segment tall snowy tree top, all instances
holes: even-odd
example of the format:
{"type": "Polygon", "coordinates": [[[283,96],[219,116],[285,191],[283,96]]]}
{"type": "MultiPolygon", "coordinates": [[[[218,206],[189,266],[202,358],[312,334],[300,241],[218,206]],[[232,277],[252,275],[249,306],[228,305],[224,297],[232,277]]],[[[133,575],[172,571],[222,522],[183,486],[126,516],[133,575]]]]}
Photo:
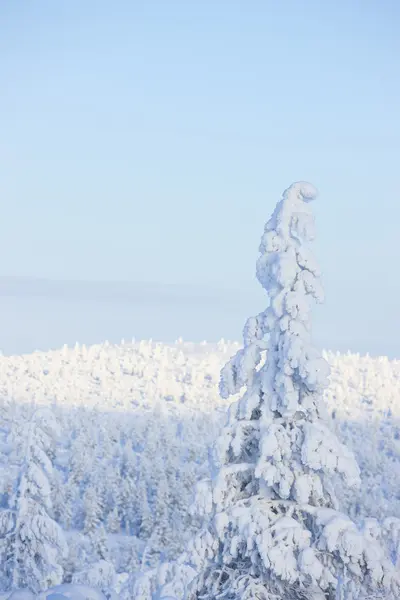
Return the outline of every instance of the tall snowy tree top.
{"type": "Polygon", "coordinates": [[[260,246],[260,256],[257,262],[257,278],[270,296],[270,306],[265,315],[265,329],[271,333],[269,352],[279,374],[270,381],[277,396],[271,407],[283,414],[293,414],[299,410],[303,412],[311,407],[307,400],[307,391],[321,391],[326,387],[329,370],[327,363],[311,344],[310,335],[310,298],[319,302],[323,300],[323,290],[319,279],[320,273],[318,265],[311,251],[305,244],[313,240],[315,235],[313,214],[311,210],[310,201],[316,198],[317,192],[311,184],[300,182],[294,184],[285,191],[265,229],[260,246]]]}
{"type": "Polygon", "coordinates": [[[314,239],[314,220],[310,204],[317,196],[316,189],[309,183],[299,182],[293,184],[285,191],[272,216],[266,225],[259,249],[260,253],[257,263],[257,278],[268,294],[270,301],[269,307],[259,315],[248,320],[244,329],[244,346],[223,370],[220,389],[223,397],[238,393],[242,386],[252,382],[261,385],[261,390],[268,398],[271,418],[277,412],[282,416],[292,416],[299,412],[304,414],[316,408],[315,399],[310,397],[311,392],[321,393],[326,386],[329,373],[328,365],[321,355],[311,344],[310,300],[323,301],[323,295],[318,264],[307,244],[314,239]],[[267,358],[268,368],[263,369],[262,381],[254,379],[253,373],[262,361],[262,352],[268,348],[267,358]]]}
{"type": "Polygon", "coordinates": [[[259,249],[261,255],[257,264],[257,276],[261,284],[270,294],[274,295],[282,289],[292,286],[300,269],[307,268],[318,277],[320,273],[314,259],[309,265],[310,256],[303,256],[301,249],[303,244],[313,240],[315,236],[314,221],[310,205],[311,201],[316,199],[317,191],[312,185],[304,182],[300,182],[291,185],[283,194],[282,199],[277,205],[272,216],[266,225],[259,249]],[[296,263],[298,268],[294,269],[296,263]]]}

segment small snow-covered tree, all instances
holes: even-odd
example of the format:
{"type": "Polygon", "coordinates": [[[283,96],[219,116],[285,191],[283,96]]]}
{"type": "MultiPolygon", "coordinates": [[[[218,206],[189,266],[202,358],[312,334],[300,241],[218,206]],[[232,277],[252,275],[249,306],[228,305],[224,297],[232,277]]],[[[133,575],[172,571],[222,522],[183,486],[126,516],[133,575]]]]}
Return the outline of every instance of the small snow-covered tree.
{"type": "Polygon", "coordinates": [[[148,540],[153,530],[153,517],[149,506],[147,488],[145,479],[141,477],[138,483],[139,493],[139,497],[141,513],[141,518],[139,528],[139,537],[143,540],[148,540]]]}
{"type": "Polygon", "coordinates": [[[91,543],[88,537],[85,536],[81,533],[76,533],[73,535],[69,536],[68,542],[68,554],[65,559],[63,564],[64,572],[64,583],[71,583],[74,573],[84,570],[92,558],[92,552],[91,543]]]}
{"type": "Polygon", "coordinates": [[[57,522],[61,523],[64,514],[66,509],[67,500],[66,495],[66,486],[62,476],[59,471],[54,471],[53,475],[52,486],[52,494],[53,516],[57,522]]]}
{"type": "Polygon", "coordinates": [[[137,496],[137,486],[135,481],[131,476],[127,476],[122,480],[121,489],[121,504],[120,509],[124,528],[127,533],[134,534],[138,534],[138,525],[140,522],[140,517],[139,504],[137,496]]]}
{"type": "Polygon", "coordinates": [[[104,526],[101,524],[90,536],[91,543],[95,556],[103,560],[108,560],[109,555],[108,542],[107,535],[104,526]]]}
{"type": "Polygon", "coordinates": [[[85,492],[84,497],[84,510],[85,514],[84,521],[84,534],[92,535],[98,527],[102,519],[103,511],[102,503],[99,491],[94,487],[88,487],[85,492]]]}
{"type": "Polygon", "coordinates": [[[105,560],[101,560],[90,565],[83,570],[74,574],[72,578],[72,583],[85,585],[97,588],[99,589],[108,596],[108,593],[113,590],[115,583],[116,576],[114,566],[105,560]]]}
{"type": "Polygon", "coordinates": [[[348,487],[359,485],[359,469],[352,455],[338,440],[327,424],[322,399],[329,375],[328,365],[311,343],[310,301],[323,299],[317,263],[307,244],[314,238],[314,224],[310,203],[317,195],[311,184],[298,182],[285,191],[264,231],[257,266],[257,278],[269,295],[269,306],[265,311],[249,319],[244,328],[244,345],[222,370],[220,388],[223,398],[243,392],[240,399],[231,406],[227,423],[215,447],[215,473],[210,487],[211,509],[209,524],[191,543],[184,564],[194,565],[198,573],[185,594],[191,599],[213,600],[218,597],[233,600],[257,599],[306,600],[399,597],[398,583],[392,566],[371,526],[359,528],[339,508],[331,480],[332,476],[341,476],[348,487]]]}
{"type": "Polygon", "coordinates": [[[116,507],[108,514],[107,519],[107,531],[110,533],[114,534],[119,533],[120,529],[120,519],[118,511],[118,507],[116,507]]]}
{"type": "Polygon", "coordinates": [[[10,566],[11,587],[14,589],[27,587],[36,593],[62,581],[63,570],[61,564],[67,549],[62,530],[52,517],[51,482],[53,468],[51,460],[53,453],[55,441],[59,434],[58,424],[53,413],[46,409],[39,409],[33,415],[27,427],[25,455],[18,483],[14,502],[16,519],[15,528],[10,540],[11,551],[10,566]]]}
{"type": "Polygon", "coordinates": [[[79,495],[79,491],[75,484],[74,480],[67,480],[63,486],[63,494],[65,501],[62,514],[60,516],[62,526],[66,530],[70,529],[73,525],[75,515],[76,507],[79,495]]]}
{"type": "Polygon", "coordinates": [[[165,550],[169,541],[169,536],[168,536],[170,524],[169,523],[170,499],[170,495],[167,478],[164,473],[160,471],[153,504],[154,529],[157,533],[158,539],[158,543],[160,544],[159,551],[165,550]]]}

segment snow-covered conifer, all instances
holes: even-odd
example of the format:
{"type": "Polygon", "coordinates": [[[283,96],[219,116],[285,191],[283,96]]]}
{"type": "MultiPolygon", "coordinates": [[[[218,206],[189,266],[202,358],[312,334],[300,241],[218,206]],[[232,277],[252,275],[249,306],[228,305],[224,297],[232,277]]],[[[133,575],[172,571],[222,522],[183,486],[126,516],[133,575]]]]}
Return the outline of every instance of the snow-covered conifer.
{"type": "Polygon", "coordinates": [[[82,427],[77,437],[73,440],[71,445],[70,466],[70,472],[69,479],[77,485],[81,485],[88,477],[93,470],[94,438],[94,436],[88,434],[85,430],[87,423],[86,415],[77,414],[82,423],[82,427]]]}
{"type": "Polygon", "coordinates": [[[83,570],[74,574],[72,578],[72,583],[85,585],[100,589],[104,594],[109,595],[106,593],[112,591],[115,581],[116,574],[113,565],[109,562],[105,560],[101,560],[90,565],[83,570]]]}
{"type": "Polygon", "coordinates": [[[121,489],[121,505],[120,509],[121,513],[122,525],[127,533],[138,533],[138,525],[140,522],[140,512],[137,494],[137,486],[135,481],[131,476],[127,476],[122,480],[121,489]]]}
{"type": "Polygon", "coordinates": [[[124,570],[130,574],[138,572],[140,567],[140,551],[138,547],[138,538],[131,538],[131,543],[128,550],[127,557],[124,570]]]}
{"type": "Polygon", "coordinates": [[[71,478],[64,483],[63,489],[63,493],[65,500],[62,513],[60,517],[60,522],[63,528],[67,530],[73,527],[77,509],[79,496],[79,490],[75,483],[71,478]]]}
{"type": "Polygon", "coordinates": [[[118,511],[118,507],[117,506],[108,514],[107,519],[107,531],[110,533],[114,534],[119,533],[120,529],[120,519],[118,511]]]}
{"type": "Polygon", "coordinates": [[[146,482],[143,478],[140,478],[139,483],[139,500],[140,504],[141,516],[139,528],[139,537],[143,540],[147,540],[150,536],[153,530],[153,520],[151,511],[149,506],[146,482]]]}
{"type": "Polygon", "coordinates": [[[25,457],[17,486],[14,502],[16,521],[11,541],[10,582],[12,589],[26,587],[36,592],[61,582],[63,571],[61,564],[67,549],[62,530],[52,517],[51,485],[52,469],[51,458],[55,441],[59,433],[58,424],[51,410],[41,409],[35,412],[27,427],[25,457]]]}
{"type": "Polygon", "coordinates": [[[96,556],[100,559],[104,560],[108,560],[109,554],[107,535],[104,526],[101,524],[90,536],[92,547],[96,556]]]}
{"type": "Polygon", "coordinates": [[[62,523],[63,516],[65,512],[67,502],[66,493],[66,486],[62,476],[59,471],[54,471],[53,475],[52,488],[52,494],[53,516],[57,522],[62,523]]]}
{"type": "Polygon", "coordinates": [[[101,521],[103,513],[102,503],[99,492],[96,488],[91,486],[86,489],[84,496],[84,509],[85,513],[84,522],[84,534],[92,535],[99,525],[101,521]]]}
{"type": "Polygon", "coordinates": [[[89,539],[81,533],[76,533],[68,538],[68,554],[65,559],[63,564],[64,572],[64,582],[69,583],[72,581],[72,577],[74,573],[81,571],[87,566],[92,555],[92,548],[89,539]]]}
{"type": "Polygon", "coordinates": [[[220,390],[224,398],[237,394],[244,388],[240,399],[230,407],[227,423],[215,447],[215,475],[211,485],[212,507],[209,526],[194,539],[186,561],[195,565],[199,575],[191,582],[187,595],[190,599],[213,600],[220,597],[235,600],[253,598],[291,600],[350,599],[372,597],[399,597],[395,573],[376,536],[366,527],[359,529],[347,515],[340,512],[331,481],[332,476],[341,476],[347,486],[358,486],[359,469],[352,455],[338,440],[327,424],[321,397],[328,381],[329,367],[311,341],[310,310],[312,300],[321,301],[323,297],[318,265],[307,244],[314,238],[314,222],[309,202],[316,197],[316,190],[309,184],[300,181],[285,191],[264,231],[257,266],[257,278],[269,296],[269,306],[264,312],[248,319],[243,331],[244,345],[222,370],[220,390]]]}

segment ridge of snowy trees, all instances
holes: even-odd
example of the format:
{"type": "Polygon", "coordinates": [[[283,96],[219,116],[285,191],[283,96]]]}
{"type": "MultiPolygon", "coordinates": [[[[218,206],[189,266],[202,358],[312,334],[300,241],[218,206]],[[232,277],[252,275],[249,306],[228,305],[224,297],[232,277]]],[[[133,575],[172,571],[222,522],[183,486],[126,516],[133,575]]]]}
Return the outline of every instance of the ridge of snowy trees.
{"type": "MultiPolygon", "coordinates": [[[[220,387],[221,397],[234,396],[244,390],[239,400],[232,404],[226,424],[215,446],[214,475],[202,498],[202,505],[210,514],[205,527],[192,542],[191,547],[178,562],[186,569],[179,590],[179,573],[174,585],[159,589],[157,596],[209,600],[220,598],[243,600],[254,598],[290,600],[355,599],[375,597],[398,598],[400,593],[399,576],[381,541],[382,533],[378,522],[369,518],[360,528],[345,513],[340,512],[332,478],[340,476],[348,487],[357,487],[360,482],[359,468],[353,456],[328,426],[322,396],[328,385],[329,368],[327,362],[311,343],[310,300],[323,301],[318,264],[307,244],[314,239],[314,221],[309,203],[316,198],[316,190],[309,184],[300,181],[287,189],[265,228],[257,264],[257,278],[268,294],[270,302],[266,310],[246,322],[243,334],[244,347],[222,369],[220,387]],[[187,567],[191,567],[197,574],[187,579],[187,567]]],[[[152,592],[141,588],[147,580],[142,578],[135,589],[140,597],[152,592]]]]}
{"type": "MultiPolygon", "coordinates": [[[[129,572],[158,563],[160,557],[175,557],[184,547],[186,537],[198,527],[196,520],[189,519],[188,509],[193,488],[199,475],[206,473],[207,446],[202,447],[203,458],[191,448],[191,442],[201,430],[210,429],[206,419],[200,416],[192,423],[188,420],[185,428],[182,414],[168,421],[161,408],[156,407],[134,416],[127,427],[124,419],[110,420],[106,427],[101,413],[83,410],[65,414],[54,405],[53,411],[38,409],[31,420],[29,406],[10,403],[8,409],[9,433],[3,447],[7,468],[0,492],[3,496],[0,514],[0,590],[5,591],[26,585],[35,592],[61,582],[87,583],[87,577],[103,576],[97,583],[106,589],[110,571],[129,572]],[[57,532],[68,531],[68,554],[56,557],[63,577],[53,577],[43,585],[21,572],[13,584],[14,552],[18,548],[15,519],[21,505],[21,525],[29,520],[24,506],[17,500],[27,475],[32,479],[32,470],[40,487],[40,498],[49,515],[54,516],[53,524],[57,532]],[[53,413],[57,414],[64,430],[56,448],[48,429],[53,413]],[[38,473],[36,460],[43,447],[49,459],[39,455],[42,471],[38,473]],[[13,492],[14,481],[18,482],[13,492]]],[[[26,557],[31,550],[35,554],[36,539],[24,531],[27,547],[22,551],[26,557]]],[[[57,425],[53,418],[54,432],[57,425]]],[[[39,497],[35,487],[35,498],[39,497]]]]}

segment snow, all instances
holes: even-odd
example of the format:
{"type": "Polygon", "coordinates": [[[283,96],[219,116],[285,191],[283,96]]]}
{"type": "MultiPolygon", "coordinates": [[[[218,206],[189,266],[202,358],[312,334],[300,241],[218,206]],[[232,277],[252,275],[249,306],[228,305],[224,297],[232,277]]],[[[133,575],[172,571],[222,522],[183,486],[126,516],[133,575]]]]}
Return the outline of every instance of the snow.
{"type": "Polygon", "coordinates": [[[45,592],[42,593],[37,596],[37,600],[106,600],[106,596],[102,594],[99,590],[84,585],[70,584],[62,584],[49,589],[45,592]]]}
{"type": "MultiPolygon", "coordinates": [[[[53,506],[59,512],[58,520],[67,531],[71,556],[68,567],[80,572],[87,562],[96,562],[79,520],[85,491],[92,481],[99,481],[107,471],[110,483],[111,501],[122,484],[114,463],[123,453],[135,474],[140,469],[149,486],[154,485],[153,468],[162,457],[167,475],[168,492],[165,536],[172,560],[186,547],[198,524],[192,520],[194,482],[211,475],[208,459],[208,446],[212,443],[225,419],[225,412],[229,402],[218,397],[219,370],[240,347],[235,343],[204,344],[178,343],[169,345],[146,341],[131,343],[82,346],[20,356],[0,357],[0,392],[5,400],[1,408],[1,492],[4,496],[15,477],[12,437],[8,433],[11,427],[17,440],[21,426],[29,416],[32,400],[37,406],[50,407],[57,417],[62,429],[56,459],[57,472],[61,477],[60,494],[53,485],[53,506]],[[131,439],[136,443],[129,452],[122,440],[131,439]],[[143,455],[143,443],[151,431],[151,442],[143,455]],[[65,469],[72,469],[70,478],[65,489],[65,469]],[[174,505],[175,499],[179,499],[179,513],[174,505]],[[181,514],[184,527],[178,527],[181,514]],[[143,473],[144,460],[148,466],[143,473]]],[[[366,517],[387,518],[385,525],[395,561],[400,555],[400,498],[397,490],[400,476],[400,362],[366,356],[333,354],[323,353],[330,366],[330,384],[324,394],[332,426],[346,446],[353,450],[361,471],[361,488],[353,492],[338,481],[335,485],[341,508],[360,522],[366,517]]],[[[158,542],[154,533],[153,499],[149,497],[147,508],[140,503],[138,519],[148,510],[146,533],[140,538],[128,535],[121,519],[118,534],[107,531],[110,506],[102,506],[101,520],[105,523],[109,557],[118,573],[125,573],[128,567],[139,572],[145,543],[149,566],[157,564],[158,542]]],[[[248,419],[255,406],[250,396],[242,413],[248,419]]],[[[207,489],[203,493],[204,512],[209,513],[207,489]]],[[[9,515],[5,514],[4,529],[8,530],[9,515]]]]}

